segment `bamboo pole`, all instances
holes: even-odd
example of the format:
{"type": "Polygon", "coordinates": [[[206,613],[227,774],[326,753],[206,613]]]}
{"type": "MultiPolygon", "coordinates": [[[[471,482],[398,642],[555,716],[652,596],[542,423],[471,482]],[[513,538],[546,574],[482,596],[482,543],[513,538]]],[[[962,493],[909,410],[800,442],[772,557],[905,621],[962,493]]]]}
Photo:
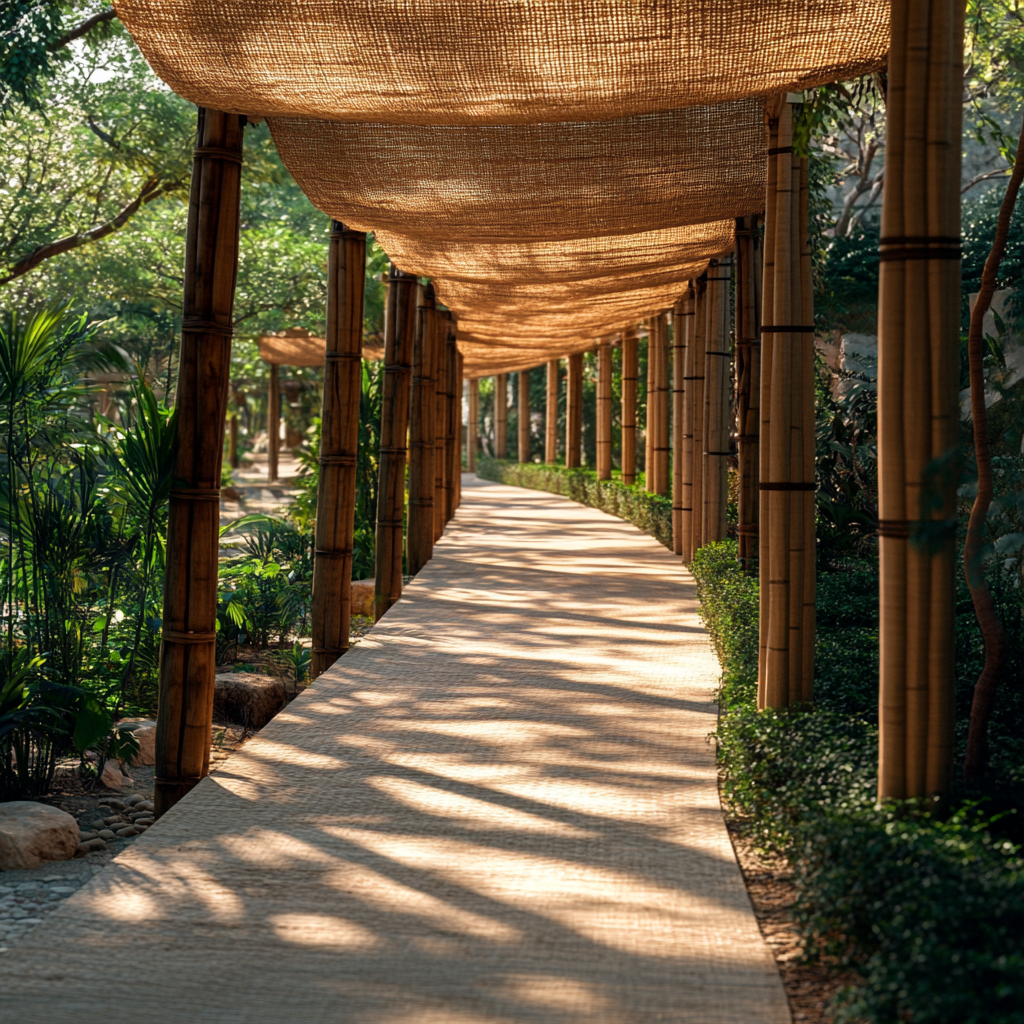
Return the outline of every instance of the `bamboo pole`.
{"type": "Polygon", "coordinates": [[[238,449],[238,413],[229,413],[227,418],[228,438],[228,456],[229,464],[232,469],[238,468],[240,464],[238,449]]]}
{"type": "Polygon", "coordinates": [[[686,369],[687,350],[692,338],[694,314],[694,298],[692,286],[688,284],[687,289],[675,305],[673,315],[673,346],[672,369],[673,378],[672,401],[672,491],[673,507],[672,514],[673,548],[675,554],[682,556],[689,546],[684,543],[683,524],[684,490],[684,472],[686,369]]]}
{"type": "Polygon", "coordinates": [[[475,378],[468,381],[468,402],[467,453],[467,469],[469,473],[476,474],[476,458],[479,446],[479,379],[475,378]]]}
{"type": "Polygon", "coordinates": [[[268,483],[278,482],[279,474],[280,426],[280,409],[279,368],[277,364],[270,364],[270,372],[268,394],[267,426],[268,432],[268,483]]]}
{"type": "Polygon", "coordinates": [[[448,381],[449,381],[446,397],[445,470],[445,496],[444,519],[445,525],[451,519],[457,506],[458,482],[460,477],[458,431],[460,416],[461,384],[454,320],[450,312],[445,312],[443,322],[448,381]]]}
{"type": "Polygon", "coordinates": [[[366,236],[335,221],[332,225],[329,246],[326,344],[312,590],[312,638],[311,675],[315,679],[348,649],[351,612],[351,582],[353,558],[357,458],[362,365],[361,358],[365,280],[366,236]]]}
{"type": "Polygon", "coordinates": [[[378,474],[378,501],[376,530],[375,619],[379,620],[402,595],[403,534],[405,505],[405,476],[411,390],[411,370],[415,324],[417,278],[400,270],[392,264],[389,275],[389,284],[385,317],[385,353],[378,474]]]}
{"type": "Polygon", "coordinates": [[[636,428],[638,365],[638,341],[635,327],[623,331],[622,342],[622,359],[621,382],[622,389],[621,426],[621,466],[623,483],[631,485],[636,483],[636,459],[637,451],[636,428]]]}
{"type": "Polygon", "coordinates": [[[522,463],[531,462],[530,449],[530,397],[529,393],[530,381],[530,370],[519,371],[518,390],[518,461],[522,463]]]}
{"type": "Polygon", "coordinates": [[[505,459],[508,455],[508,374],[499,374],[494,376],[494,412],[495,434],[495,452],[497,458],[505,459]]]}
{"type": "Polygon", "coordinates": [[[645,424],[644,435],[644,488],[649,493],[653,493],[656,479],[656,471],[654,455],[656,404],[654,397],[656,387],[657,363],[655,352],[657,345],[657,331],[656,318],[652,317],[647,322],[647,367],[644,413],[645,424]]]}
{"type": "MultiPolygon", "coordinates": [[[[455,510],[461,505],[462,483],[462,462],[464,425],[463,420],[463,399],[465,388],[464,358],[456,343],[456,373],[457,387],[454,405],[455,411],[456,441],[455,445],[454,458],[455,510]]],[[[453,319],[453,339],[457,336],[456,327],[453,319]]]]}
{"type": "MultiPolygon", "coordinates": [[[[654,483],[653,492],[660,495],[669,495],[671,486],[669,473],[670,463],[670,403],[668,321],[667,313],[663,313],[651,319],[652,327],[656,328],[656,344],[653,348],[653,359],[656,371],[653,395],[654,403],[652,455],[654,463],[654,483]]],[[[649,365],[652,360],[649,348],[649,365]]]]}
{"type": "Polygon", "coordinates": [[[557,462],[558,412],[559,377],[559,360],[550,360],[547,364],[545,418],[545,462],[551,464],[557,462]]]}
{"type": "Polygon", "coordinates": [[[598,346],[598,375],[596,405],[596,466],[598,480],[611,479],[612,460],[612,346],[607,340],[598,346]]]}
{"type": "Polygon", "coordinates": [[[692,386],[692,402],[688,401],[686,426],[689,434],[689,440],[684,439],[684,506],[683,510],[684,532],[689,521],[690,557],[700,548],[702,541],[703,499],[703,418],[707,337],[707,280],[702,276],[695,284],[694,339],[692,349],[692,359],[688,359],[687,385],[692,386]],[[689,466],[690,490],[689,508],[685,505],[686,470],[689,466]]]}
{"type": "Polygon", "coordinates": [[[756,228],[757,217],[751,216],[737,219],[737,233],[735,303],[737,313],[736,334],[737,342],[736,351],[737,411],[736,420],[738,467],[738,540],[739,556],[745,566],[749,566],[756,557],[759,519],[758,462],[760,367],[760,291],[761,287],[760,242],[756,228]]]}
{"type": "Polygon", "coordinates": [[[436,363],[435,380],[435,450],[434,465],[435,479],[434,502],[434,543],[438,541],[443,533],[445,522],[446,437],[447,433],[447,411],[448,393],[450,385],[448,361],[446,355],[446,325],[442,315],[434,315],[434,347],[436,363]]]}
{"type": "Polygon", "coordinates": [[[928,5],[895,0],[892,10],[887,107],[886,187],[883,200],[879,300],[879,520],[881,631],[879,798],[943,797],[950,789],[952,746],[955,477],[934,470],[955,451],[959,421],[957,402],[960,286],[959,204],[963,30],[964,6],[954,0],[932,0],[928,5]],[[916,542],[913,534],[927,529],[928,542],[916,542]]]}
{"type": "Polygon", "coordinates": [[[177,388],[174,480],[169,498],[156,748],[155,785],[156,815],[162,815],[208,774],[213,705],[219,550],[219,504],[224,422],[228,398],[234,297],[238,263],[240,195],[244,117],[200,107],[187,223],[183,285],[183,313],[177,388]]]}
{"type": "Polygon", "coordinates": [[[566,467],[577,468],[582,465],[582,414],[583,372],[584,358],[581,352],[568,357],[566,432],[566,467]]]}
{"type": "Polygon", "coordinates": [[[431,558],[434,538],[434,512],[436,427],[434,421],[436,409],[436,340],[438,333],[435,323],[437,312],[433,286],[429,284],[418,288],[417,314],[412,367],[409,445],[408,491],[409,495],[408,524],[406,548],[408,574],[416,575],[431,558]]]}
{"type": "Polygon", "coordinates": [[[707,275],[708,288],[706,301],[708,330],[705,353],[704,443],[702,453],[704,479],[701,538],[703,544],[719,541],[725,538],[728,491],[730,396],[732,353],[729,346],[729,289],[731,258],[712,260],[707,275]]]}

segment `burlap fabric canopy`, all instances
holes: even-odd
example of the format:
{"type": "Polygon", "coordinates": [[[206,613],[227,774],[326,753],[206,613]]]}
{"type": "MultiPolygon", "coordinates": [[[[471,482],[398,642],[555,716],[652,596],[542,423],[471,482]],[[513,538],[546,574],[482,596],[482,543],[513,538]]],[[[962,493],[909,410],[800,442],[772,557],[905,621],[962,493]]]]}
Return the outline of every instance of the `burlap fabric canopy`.
{"type": "Polygon", "coordinates": [[[465,0],[116,0],[115,8],[158,74],[178,93],[199,104],[250,115],[297,116],[329,120],[421,124],[489,124],[608,119],[809,86],[881,67],[887,48],[888,4],[882,0],[783,0],[520,0],[516,3],[465,0]]]}
{"type": "Polygon", "coordinates": [[[511,244],[643,232],[737,216],[758,211],[764,203],[766,141],[762,104],[747,98],[723,104],[601,122],[481,126],[400,126],[380,124],[342,124],[300,119],[269,120],[279,152],[289,170],[317,208],[359,230],[386,231],[424,239],[439,255],[450,241],[511,244]]]}

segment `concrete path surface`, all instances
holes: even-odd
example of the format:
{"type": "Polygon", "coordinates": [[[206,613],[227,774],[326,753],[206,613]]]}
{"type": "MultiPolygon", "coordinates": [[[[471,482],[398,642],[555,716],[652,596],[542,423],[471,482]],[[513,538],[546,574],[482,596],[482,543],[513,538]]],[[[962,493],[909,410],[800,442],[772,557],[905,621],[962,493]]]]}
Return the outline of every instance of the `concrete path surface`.
{"type": "Polygon", "coordinates": [[[627,523],[548,494],[490,484],[465,477],[462,506],[430,563],[370,635],[256,737],[0,961],[0,1015],[4,1020],[54,1024],[94,1018],[175,1024],[335,1024],[648,1024],[782,1024],[791,1018],[775,964],[759,933],[723,823],[709,734],[715,723],[716,662],[698,620],[692,581],[670,553],[627,523]]]}

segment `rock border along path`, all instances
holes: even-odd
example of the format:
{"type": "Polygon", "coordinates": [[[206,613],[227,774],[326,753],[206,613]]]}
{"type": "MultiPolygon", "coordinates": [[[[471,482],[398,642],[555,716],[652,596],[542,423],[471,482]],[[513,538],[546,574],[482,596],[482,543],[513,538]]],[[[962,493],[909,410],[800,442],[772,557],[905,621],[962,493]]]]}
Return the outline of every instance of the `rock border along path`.
{"type": "Polygon", "coordinates": [[[463,504],[431,562],[366,638],[213,775],[0,960],[0,1003],[11,1020],[66,1024],[105,965],[130,962],[144,980],[129,996],[133,1022],[269,1024],[290,1020],[368,1024],[645,1024],[656,1021],[726,1024],[781,1024],[791,1019],[775,964],[759,933],[723,822],[709,733],[715,724],[716,661],[698,619],[693,584],[674,556],[627,523],[548,494],[465,479],[463,504]]]}

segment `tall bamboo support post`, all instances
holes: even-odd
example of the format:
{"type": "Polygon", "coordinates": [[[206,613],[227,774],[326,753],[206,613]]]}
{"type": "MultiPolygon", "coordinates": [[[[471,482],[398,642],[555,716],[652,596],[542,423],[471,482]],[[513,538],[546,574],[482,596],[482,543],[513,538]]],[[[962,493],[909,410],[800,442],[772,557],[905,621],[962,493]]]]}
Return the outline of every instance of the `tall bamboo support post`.
{"type": "Polygon", "coordinates": [[[729,289],[731,258],[726,257],[711,261],[707,276],[707,337],[705,353],[705,381],[703,469],[702,545],[724,539],[726,528],[726,508],[728,497],[728,469],[730,454],[730,402],[732,355],[730,348],[729,289]]]}
{"type": "Polygon", "coordinates": [[[651,493],[668,494],[669,442],[668,331],[666,314],[662,313],[649,319],[646,456],[646,490],[651,493]]]}
{"type": "Polygon", "coordinates": [[[531,462],[530,449],[530,437],[531,433],[530,414],[530,370],[519,371],[518,390],[518,461],[522,463],[531,462]]]}
{"type": "Polygon", "coordinates": [[[950,784],[953,736],[955,477],[934,469],[955,449],[959,419],[957,403],[960,290],[960,216],[961,102],[964,5],[956,0],[893,0],[887,112],[886,173],[880,251],[879,327],[879,504],[881,634],[879,798],[944,796],[950,784]],[[916,540],[915,533],[927,530],[928,541],[916,540]]]}
{"type": "MultiPolygon", "coordinates": [[[[703,470],[705,375],[707,336],[707,282],[703,276],[694,283],[695,296],[693,341],[687,352],[685,411],[683,505],[683,523],[684,537],[689,536],[689,559],[700,548],[702,541],[703,507],[703,470]]],[[[684,561],[688,554],[684,548],[684,561]]]]}
{"type": "Polygon", "coordinates": [[[559,360],[550,360],[547,364],[545,416],[545,462],[551,464],[557,461],[559,371],[559,360]]]}
{"type": "Polygon", "coordinates": [[[435,345],[435,451],[434,464],[435,480],[434,503],[434,543],[438,541],[443,533],[445,522],[445,485],[447,469],[446,456],[448,394],[450,386],[448,361],[446,354],[446,335],[447,327],[443,316],[436,314],[434,318],[435,345]]]}
{"type": "Polygon", "coordinates": [[[267,422],[268,438],[268,482],[273,483],[277,482],[279,478],[280,428],[281,421],[280,408],[279,366],[271,363],[270,368],[268,395],[267,422]]]}
{"type": "Polygon", "coordinates": [[[598,376],[596,402],[596,466],[598,480],[611,479],[612,461],[612,346],[607,340],[598,346],[598,376]]]}
{"type": "Polygon", "coordinates": [[[467,472],[476,474],[476,458],[479,446],[479,379],[474,378],[468,381],[468,421],[466,442],[467,446],[467,472]]]}
{"type": "Polygon", "coordinates": [[[682,556],[686,547],[683,534],[684,476],[683,472],[685,437],[685,421],[686,367],[687,351],[692,339],[694,315],[694,295],[692,286],[688,285],[686,290],[675,305],[673,313],[672,396],[672,517],[673,549],[675,554],[682,556]]]}
{"type": "Polygon", "coordinates": [[[411,391],[411,372],[415,329],[417,280],[414,275],[403,272],[391,264],[385,313],[385,359],[382,400],[378,479],[378,499],[376,533],[375,602],[375,619],[379,619],[402,596],[403,535],[405,504],[405,477],[411,391]]]}
{"type": "Polygon", "coordinates": [[[444,522],[447,523],[454,515],[457,504],[458,482],[461,475],[459,461],[460,452],[458,435],[461,416],[461,381],[454,319],[450,312],[445,312],[443,322],[448,382],[446,409],[445,455],[446,460],[445,475],[445,495],[444,522]]]}
{"type": "Polygon", "coordinates": [[[812,693],[814,628],[813,585],[815,551],[813,529],[814,456],[813,357],[813,309],[810,290],[810,256],[807,240],[805,162],[792,152],[793,110],[788,101],[769,117],[772,144],[769,151],[761,379],[761,449],[760,453],[761,535],[759,569],[761,577],[759,700],[761,707],[781,707],[810,699],[812,693]]]}
{"type": "Polygon", "coordinates": [[[494,413],[495,435],[495,453],[497,458],[507,458],[508,452],[508,374],[499,374],[494,376],[494,413]]]}
{"type": "Polygon", "coordinates": [[[461,505],[462,484],[463,438],[464,434],[463,409],[463,401],[465,389],[465,382],[464,359],[456,344],[456,369],[457,389],[456,398],[454,404],[455,410],[456,438],[454,458],[455,509],[461,505]]]}
{"type": "Polygon", "coordinates": [[[637,447],[636,430],[638,371],[638,340],[636,330],[631,328],[623,331],[622,342],[621,398],[621,462],[622,480],[624,484],[635,484],[636,480],[637,447]]]}
{"type": "Polygon", "coordinates": [[[756,217],[751,216],[737,219],[736,277],[735,294],[736,320],[736,378],[737,400],[736,422],[738,467],[738,541],[739,557],[748,566],[757,554],[759,490],[758,459],[760,376],[761,249],[756,217]]]}
{"type": "Polygon", "coordinates": [[[436,341],[438,334],[435,322],[437,315],[433,285],[418,287],[417,313],[413,352],[409,442],[408,490],[409,499],[406,551],[408,573],[416,575],[431,558],[434,538],[434,512],[436,427],[434,421],[436,409],[436,341]]]}
{"type": "Polygon", "coordinates": [[[225,413],[228,399],[234,298],[238,263],[240,193],[244,118],[200,107],[188,214],[183,281],[183,314],[176,399],[176,434],[172,490],[169,497],[155,773],[155,812],[161,816],[208,774],[213,707],[219,546],[219,501],[225,413]]]}
{"type": "Polygon", "coordinates": [[[351,582],[353,558],[356,478],[361,380],[361,357],[365,280],[366,235],[333,221],[329,245],[326,344],[312,590],[312,640],[311,675],[315,679],[348,649],[351,612],[351,582]]]}
{"type": "Polygon", "coordinates": [[[568,356],[566,419],[566,467],[577,468],[582,465],[582,406],[584,357],[582,352],[568,356]]]}

